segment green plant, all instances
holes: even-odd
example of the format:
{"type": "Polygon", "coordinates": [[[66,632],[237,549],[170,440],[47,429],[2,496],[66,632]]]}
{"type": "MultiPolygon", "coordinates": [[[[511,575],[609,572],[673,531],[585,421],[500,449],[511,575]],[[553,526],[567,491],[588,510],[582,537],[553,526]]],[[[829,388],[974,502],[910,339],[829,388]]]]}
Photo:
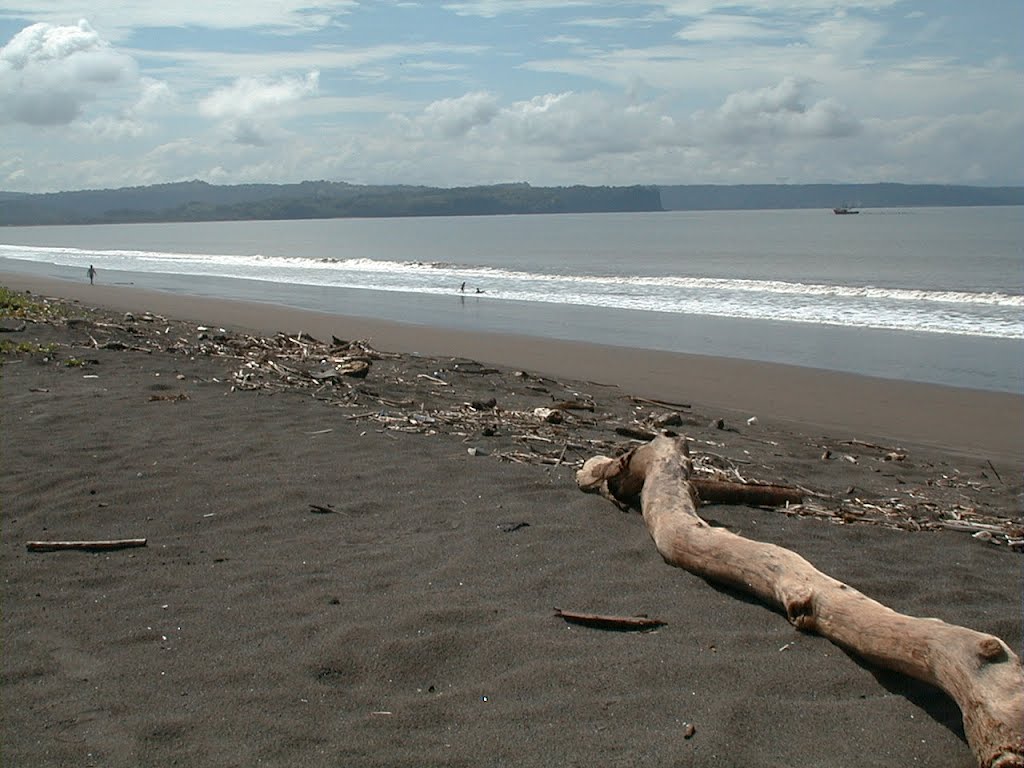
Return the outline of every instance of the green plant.
{"type": "Polygon", "coordinates": [[[2,340],[0,343],[0,354],[8,355],[19,354],[26,354],[33,355],[37,354],[46,355],[51,354],[58,349],[58,345],[54,343],[41,344],[37,342],[24,341],[15,343],[7,340],[2,340]]]}
{"type": "Polygon", "coordinates": [[[64,317],[67,313],[65,307],[61,304],[31,296],[30,294],[14,291],[4,286],[0,286],[0,318],[14,318],[38,321],[51,320],[64,317]]]}

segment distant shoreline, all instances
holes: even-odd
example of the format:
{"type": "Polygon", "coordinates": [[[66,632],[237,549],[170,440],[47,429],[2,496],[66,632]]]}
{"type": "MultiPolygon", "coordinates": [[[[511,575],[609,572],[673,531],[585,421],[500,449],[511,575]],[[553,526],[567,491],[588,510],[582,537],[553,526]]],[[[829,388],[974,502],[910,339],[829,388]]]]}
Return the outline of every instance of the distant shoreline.
{"type": "Polygon", "coordinates": [[[34,193],[0,192],[0,226],[16,226],[365,218],[670,211],[832,209],[839,205],[854,208],[962,207],[1024,205],[1024,187],[880,183],[874,184],[654,185],[537,187],[522,183],[447,188],[398,185],[355,185],[342,182],[308,181],[297,184],[210,185],[201,180],[116,189],[34,193]]]}

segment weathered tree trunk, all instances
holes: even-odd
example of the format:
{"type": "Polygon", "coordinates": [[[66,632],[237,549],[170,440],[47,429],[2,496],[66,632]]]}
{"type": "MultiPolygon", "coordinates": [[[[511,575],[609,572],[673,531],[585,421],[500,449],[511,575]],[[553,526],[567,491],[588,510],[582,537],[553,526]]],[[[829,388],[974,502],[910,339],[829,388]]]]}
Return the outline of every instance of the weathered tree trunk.
{"type": "Polygon", "coordinates": [[[933,619],[910,617],[896,612],[817,570],[800,555],[778,546],[746,539],[725,529],[711,527],[697,515],[697,497],[689,479],[692,468],[684,438],[660,437],[618,458],[591,457],[576,475],[581,490],[599,492],[618,504],[639,507],[660,555],[669,563],[700,576],[751,593],[767,603],[784,609],[788,618],[798,629],[817,633],[873,663],[916,678],[944,690],[960,707],[968,742],[982,768],[1024,767],[1024,670],[1016,654],[999,638],[933,619]]]}

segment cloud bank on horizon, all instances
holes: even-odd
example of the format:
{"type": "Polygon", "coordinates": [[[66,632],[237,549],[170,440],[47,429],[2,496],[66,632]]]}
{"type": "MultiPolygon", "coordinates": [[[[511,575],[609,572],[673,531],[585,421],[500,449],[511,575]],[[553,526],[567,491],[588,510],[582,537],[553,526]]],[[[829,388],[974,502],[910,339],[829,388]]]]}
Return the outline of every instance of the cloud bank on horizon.
{"type": "Polygon", "coordinates": [[[292,182],[309,179],[450,186],[520,181],[541,185],[608,184],[900,182],[1017,185],[1024,183],[1024,118],[1024,4],[1016,0],[854,0],[846,3],[823,0],[452,0],[447,2],[250,0],[243,9],[197,0],[160,4],[144,0],[30,0],[21,10],[0,10],[0,190],[31,192],[141,185],[199,178],[213,183],[292,182]]]}

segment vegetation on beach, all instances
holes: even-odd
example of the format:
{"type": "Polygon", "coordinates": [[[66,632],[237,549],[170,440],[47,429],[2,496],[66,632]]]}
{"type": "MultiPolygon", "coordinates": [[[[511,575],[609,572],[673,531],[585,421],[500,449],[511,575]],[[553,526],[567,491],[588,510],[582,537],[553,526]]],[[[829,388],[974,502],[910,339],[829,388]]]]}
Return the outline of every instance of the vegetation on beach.
{"type": "Polygon", "coordinates": [[[0,319],[19,319],[37,322],[66,317],[67,312],[65,306],[60,303],[53,302],[9,289],[5,286],[0,286],[0,319]]]}
{"type": "MultiPolygon", "coordinates": [[[[16,292],[4,286],[0,286],[0,320],[17,320],[35,322],[50,322],[64,319],[67,315],[66,305],[34,297],[27,293],[16,292]]],[[[60,346],[56,343],[43,343],[32,340],[24,340],[14,341],[0,338],[0,355],[6,357],[16,355],[52,355],[60,346]]]]}
{"type": "Polygon", "coordinates": [[[49,355],[56,351],[58,345],[54,343],[41,344],[36,342],[24,341],[15,343],[7,340],[0,340],[0,354],[5,355],[21,354],[36,355],[49,355]]]}

